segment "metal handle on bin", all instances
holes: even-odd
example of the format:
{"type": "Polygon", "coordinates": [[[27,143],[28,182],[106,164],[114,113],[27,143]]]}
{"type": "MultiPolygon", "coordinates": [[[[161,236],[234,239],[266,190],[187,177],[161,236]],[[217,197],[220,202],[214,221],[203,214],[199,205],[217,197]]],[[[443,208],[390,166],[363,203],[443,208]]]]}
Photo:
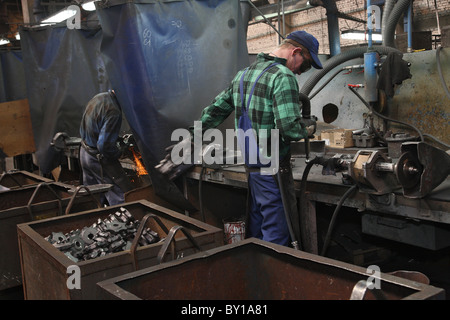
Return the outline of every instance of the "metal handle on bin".
{"type": "Polygon", "coordinates": [[[92,198],[97,204],[97,208],[101,208],[101,205],[99,201],[93,195],[90,191],[86,186],[82,185],[83,186],[78,186],[75,191],[70,200],[65,212],[65,215],[68,215],[73,205],[73,203],[78,193],[81,189],[85,189],[92,198]]]}
{"type": "Polygon", "coordinates": [[[169,234],[169,230],[167,228],[156,215],[150,213],[146,215],[145,215],[141,221],[141,222],[134,238],[132,244],[130,248],[130,253],[132,257],[132,259],[134,270],[138,270],[138,264],[137,260],[136,251],[139,240],[146,225],[148,220],[151,218],[155,220],[156,222],[166,234],[166,235],[169,234]]]}
{"type": "Polygon", "coordinates": [[[164,240],[164,244],[159,252],[157,257],[158,263],[158,265],[162,263],[169,245],[173,242],[172,259],[175,260],[176,246],[176,242],[175,244],[174,237],[175,235],[178,230],[181,230],[184,234],[191,242],[198,251],[202,251],[200,247],[190,233],[182,226],[175,226],[173,227],[172,227],[168,235],[168,237],[164,240]]]}
{"type": "MultiPolygon", "coordinates": [[[[356,283],[356,284],[353,289],[350,298],[350,300],[363,300],[366,292],[367,292],[368,287],[371,283],[365,280],[361,280],[356,283]]],[[[382,293],[380,289],[374,288],[372,290],[373,294],[377,300],[386,300],[386,296],[382,293]]]]}
{"type": "Polygon", "coordinates": [[[14,175],[7,172],[4,172],[0,177],[0,184],[1,182],[4,178],[4,177],[8,176],[20,187],[22,187],[22,184],[13,176],[14,175]]]}
{"type": "Polygon", "coordinates": [[[33,201],[36,196],[36,195],[42,186],[45,186],[54,194],[58,201],[59,215],[62,215],[62,206],[60,197],[57,194],[49,185],[48,183],[44,182],[40,183],[39,183],[33,193],[27,205],[27,208],[31,218],[31,220],[34,220],[34,215],[33,217],[31,206],[33,201]]]}

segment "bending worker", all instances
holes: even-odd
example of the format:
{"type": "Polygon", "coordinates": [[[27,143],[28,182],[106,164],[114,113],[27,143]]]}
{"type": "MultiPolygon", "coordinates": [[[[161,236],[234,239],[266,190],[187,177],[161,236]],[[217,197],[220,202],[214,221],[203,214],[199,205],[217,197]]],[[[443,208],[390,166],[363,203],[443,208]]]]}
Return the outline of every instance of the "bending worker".
{"type": "MultiPolygon", "coordinates": [[[[302,118],[299,97],[299,87],[295,74],[301,75],[312,67],[322,69],[318,56],[319,43],[316,38],[304,31],[295,31],[288,35],[284,41],[270,54],[260,53],[253,64],[237,73],[230,85],[215,98],[211,104],[203,110],[201,116],[202,132],[208,129],[217,127],[235,110],[235,127],[245,132],[249,129],[253,129],[256,135],[259,157],[270,158],[272,152],[279,151],[279,173],[263,174],[261,170],[263,159],[252,164],[246,160],[246,167],[249,195],[247,222],[247,236],[259,238],[270,242],[288,246],[292,240],[291,233],[299,239],[300,230],[292,172],[290,165],[290,142],[301,140],[313,135],[315,131],[315,121],[302,118]],[[278,133],[277,150],[271,150],[270,146],[263,149],[261,141],[265,138],[266,146],[270,145],[272,128],[278,133]],[[289,213],[285,215],[284,206],[289,213]],[[280,189],[285,191],[281,194],[280,189]],[[279,180],[282,184],[280,188],[279,180]]],[[[245,151],[241,146],[241,152],[245,155],[245,151]]],[[[248,161],[251,156],[243,156],[248,161]]]]}
{"type": "Polygon", "coordinates": [[[118,159],[122,153],[116,144],[119,134],[122,122],[122,111],[115,95],[114,91],[110,91],[98,94],[89,101],[84,112],[80,128],[81,141],[80,156],[80,160],[83,173],[83,185],[106,184],[113,184],[112,189],[106,193],[102,201],[104,205],[116,205],[124,202],[124,193],[132,189],[131,185],[118,159]]]}

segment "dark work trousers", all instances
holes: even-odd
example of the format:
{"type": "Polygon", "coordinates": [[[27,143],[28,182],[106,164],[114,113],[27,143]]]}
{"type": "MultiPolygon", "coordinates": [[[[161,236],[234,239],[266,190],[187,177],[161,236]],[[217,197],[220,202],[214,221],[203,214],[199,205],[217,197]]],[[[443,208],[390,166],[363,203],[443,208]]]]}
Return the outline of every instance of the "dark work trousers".
{"type": "Polygon", "coordinates": [[[80,159],[83,172],[83,185],[108,184],[112,184],[113,186],[111,190],[105,193],[101,200],[102,204],[106,204],[105,199],[106,199],[109,205],[114,205],[119,204],[124,202],[124,193],[121,189],[106,172],[102,169],[101,165],[98,160],[95,156],[89,154],[84,148],[80,148],[80,159]],[[103,173],[103,180],[102,177],[102,171],[103,173]]]}
{"type": "MultiPolygon", "coordinates": [[[[289,231],[288,224],[285,213],[285,209],[278,182],[277,176],[267,175],[263,175],[256,169],[247,170],[249,194],[248,209],[248,237],[255,237],[270,242],[286,246],[292,241],[289,231]]],[[[283,183],[285,194],[286,206],[288,209],[291,224],[293,228],[296,239],[298,242],[299,230],[297,204],[291,168],[287,165],[280,168],[281,183],[283,183]]]]}

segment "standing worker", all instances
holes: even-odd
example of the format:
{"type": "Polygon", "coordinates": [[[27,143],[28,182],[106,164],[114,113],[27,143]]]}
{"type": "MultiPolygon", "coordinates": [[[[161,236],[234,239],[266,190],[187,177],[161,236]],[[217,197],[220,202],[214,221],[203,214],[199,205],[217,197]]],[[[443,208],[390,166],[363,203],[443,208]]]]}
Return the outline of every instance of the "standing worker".
{"type": "Polygon", "coordinates": [[[89,101],[84,112],[80,128],[81,141],[80,158],[81,165],[83,172],[83,185],[106,184],[112,184],[113,188],[104,195],[103,204],[116,205],[124,202],[124,193],[132,189],[132,187],[118,159],[122,153],[116,143],[118,139],[122,121],[122,111],[113,90],[98,94],[89,101]]]}
{"type": "MultiPolygon", "coordinates": [[[[202,132],[208,129],[217,127],[235,110],[235,128],[246,131],[248,127],[256,132],[256,141],[261,138],[270,141],[271,129],[277,129],[279,136],[279,173],[271,175],[262,174],[259,167],[246,165],[249,194],[249,205],[247,221],[247,236],[252,237],[287,246],[293,241],[293,234],[298,240],[300,236],[300,228],[292,173],[290,165],[290,143],[312,136],[316,128],[315,120],[302,118],[300,104],[298,83],[295,74],[299,75],[309,70],[312,66],[317,69],[322,68],[318,55],[319,43],[315,37],[304,31],[295,31],[288,35],[284,41],[273,51],[269,54],[259,53],[256,61],[246,69],[239,71],[232,81],[229,87],[220,93],[209,106],[204,109],[201,116],[202,132]],[[260,137],[260,130],[265,130],[265,137],[260,137]],[[289,214],[285,215],[284,206],[289,214]],[[283,207],[283,198],[286,202],[283,207]],[[246,119],[244,113],[248,114],[246,119]],[[284,191],[282,195],[280,189],[284,191]]],[[[274,150],[261,150],[261,143],[258,143],[258,152],[269,157],[274,150]]],[[[162,162],[159,167],[164,169],[162,162]]]]}

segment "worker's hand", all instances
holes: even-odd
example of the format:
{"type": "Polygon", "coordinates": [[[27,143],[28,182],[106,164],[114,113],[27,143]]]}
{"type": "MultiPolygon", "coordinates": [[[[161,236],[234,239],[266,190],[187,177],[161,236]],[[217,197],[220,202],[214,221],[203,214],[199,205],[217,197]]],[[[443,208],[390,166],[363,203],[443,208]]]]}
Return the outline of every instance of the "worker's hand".
{"type": "Polygon", "coordinates": [[[302,127],[306,128],[307,132],[309,138],[313,138],[317,128],[317,122],[316,124],[317,119],[315,116],[311,116],[311,118],[307,119],[303,118],[301,121],[301,123],[302,127]]]}
{"type": "Polygon", "coordinates": [[[155,166],[155,169],[159,171],[161,173],[165,175],[167,175],[171,173],[176,167],[176,165],[172,162],[170,158],[170,154],[167,154],[165,158],[162,160],[161,160],[159,164],[155,166]]]}
{"type": "Polygon", "coordinates": [[[192,157],[194,150],[193,151],[194,148],[192,140],[190,136],[177,143],[166,148],[165,150],[170,156],[170,160],[176,165],[178,165],[184,163],[192,163],[192,157]]]}
{"type": "Polygon", "coordinates": [[[155,167],[156,170],[172,179],[176,177],[186,166],[192,166],[193,144],[190,137],[186,138],[179,142],[166,148],[165,150],[167,153],[164,159],[157,165],[155,167]]]}
{"type": "Polygon", "coordinates": [[[314,138],[314,134],[316,131],[316,125],[313,125],[309,126],[306,128],[308,133],[308,137],[310,138],[314,138]]]}
{"type": "Polygon", "coordinates": [[[126,155],[127,151],[128,151],[129,145],[127,145],[124,141],[123,137],[118,137],[118,138],[116,142],[116,146],[119,151],[121,156],[126,155]]]}

